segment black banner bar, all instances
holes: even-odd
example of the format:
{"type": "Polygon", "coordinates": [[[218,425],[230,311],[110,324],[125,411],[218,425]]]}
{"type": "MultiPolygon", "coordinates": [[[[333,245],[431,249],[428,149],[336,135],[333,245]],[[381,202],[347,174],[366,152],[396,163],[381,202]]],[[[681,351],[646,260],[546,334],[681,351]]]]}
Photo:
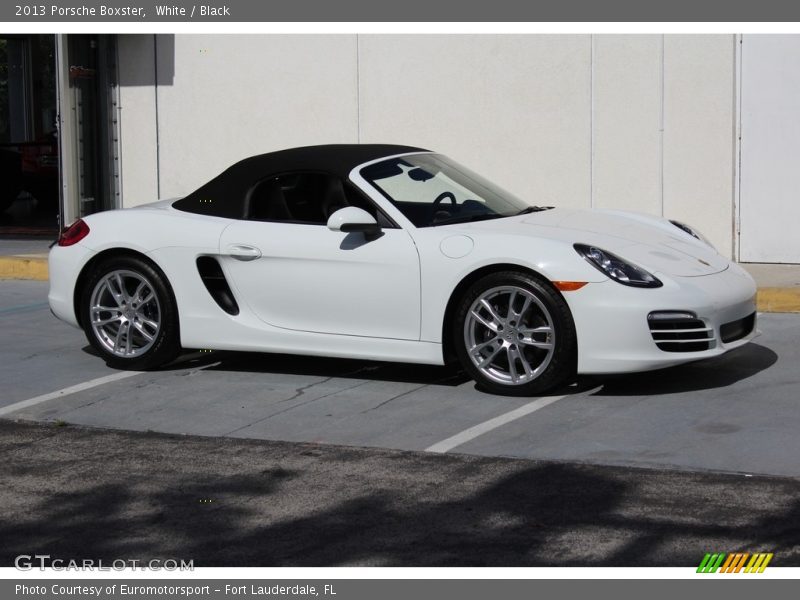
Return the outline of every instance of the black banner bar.
{"type": "Polygon", "coordinates": [[[794,581],[743,576],[697,575],[698,579],[717,578],[713,588],[702,584],[699,590],[697,579],[653,580],[544,580],[538,579],[518,580],[389,580],[371,579],[363,580],[343,579],[321,580],[237,580],[149,579],[123,580],[111,579],[79,580],[70,578],[61,580],[47,579],[7,580],[0,582],[0,598],[20,600],[171,600],[184,598],[194,600],[417,600],[432,599],[485,600],[493,598],[534,598],[556,597],[579,598],[646,598],[650,600],[672,600],[683,597],[700,597],[700,594],[733,600],[756,597],[787,597],[797,588],[794,581]]]}
{"type": "Polygon", "coordinates": [[[9,22],[342,22],[714,22],[800,22],[800,3],[783,0],[673,0],[666,2],[639,0],[482,0],[404,0],[396,2],[382,2],[374,0],[227,0],[218,3],[200,4],[184,0],[174,0],[156,3],[151,0],[103,1],[50,0],[46,2],[13,2],[0,3],[0,21],[9,22]]]}

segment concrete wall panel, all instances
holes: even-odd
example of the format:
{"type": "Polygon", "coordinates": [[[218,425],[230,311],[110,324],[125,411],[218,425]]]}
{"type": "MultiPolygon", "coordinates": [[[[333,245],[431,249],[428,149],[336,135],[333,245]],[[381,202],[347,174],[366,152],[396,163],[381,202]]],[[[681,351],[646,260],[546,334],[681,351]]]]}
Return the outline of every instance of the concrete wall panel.
{"type": "Polygon", "coordinates": [[[665,37],[664,216],[681,220],[699,227],[722,254],[733,256],[733,196],[735,153],[734,86],[735,40],[733,35],[678,35],[665,37]]]}
{"type": "Polygon", "coordinates": [[[415,144],[445,153],[535,205],[589,206],[590,108],[590,36],[510,36],[454,35],[448,36],[370,35],[360,37],[360,117],[362,142],[394,142],[415,144]]]}
{"type": "Polygon", "coordinates": [[[593,206],[601,208],[614,208],[661,214],[661,181],[662,35],[595,35],[594,40],[593,63],[593,138],[594,142],[593,179],[593,206]]]}

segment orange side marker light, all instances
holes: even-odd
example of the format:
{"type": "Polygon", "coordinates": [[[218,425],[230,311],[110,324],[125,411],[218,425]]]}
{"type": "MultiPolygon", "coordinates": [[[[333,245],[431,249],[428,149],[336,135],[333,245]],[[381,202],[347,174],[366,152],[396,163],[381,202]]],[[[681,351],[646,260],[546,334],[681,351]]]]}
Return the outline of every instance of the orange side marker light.
{"type": "Polygon", "coordinates": [[[553,285],[560,291],[565,292],[578,290],[585,286],[589,282],[571,281],[552,281],[553,285]]]}

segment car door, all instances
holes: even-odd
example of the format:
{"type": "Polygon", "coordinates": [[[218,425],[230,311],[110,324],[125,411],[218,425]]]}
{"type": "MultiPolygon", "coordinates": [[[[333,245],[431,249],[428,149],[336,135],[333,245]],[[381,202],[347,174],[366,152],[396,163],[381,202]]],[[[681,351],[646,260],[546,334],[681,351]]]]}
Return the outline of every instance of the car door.
{"type": "Polygon", "coordinates": [[[221,262],[235,288],[239,300],[247,305],[260,319],[272,326],[299,331],[411,340],[419,340],[420,316],[420,270],[418,253],[411,237],[404,229],[384,227],[378,236],[332,231],[325,225],[327,214],[348,201],[314,184],[296,194],[298,186],[284,180],[270,183],[270,192],[252,194],[254,205],[249,212],[256,220],[235,221],[222,232],[219,249],[221,262]],[[279,194],[274,189],[276,184],[284,190],[279,194]],[[255,207],[260,200],[262,208],[255,207]]]}

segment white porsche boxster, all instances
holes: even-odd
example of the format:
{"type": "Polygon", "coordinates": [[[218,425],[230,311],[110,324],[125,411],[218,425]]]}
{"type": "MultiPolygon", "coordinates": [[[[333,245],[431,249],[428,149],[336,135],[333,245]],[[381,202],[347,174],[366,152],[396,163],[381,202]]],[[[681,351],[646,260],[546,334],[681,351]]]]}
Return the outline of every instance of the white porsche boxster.
{"type": "Polygon", "coordinates": [[[699,233],[683,223],[642,214],[532,206],[444,156],[417,148],[387,145],[334,145],[297,148],[252,157],[237,163],[186,197],[88,216],[67,227],[50,253],[50,307],[57,317],[84,330],[90,343],[112,367],[138,370],[158,367],[172,361],[183,348],[273,352],[441,365],[454,358],[488,392],[513,395],[537,395],[569,382],[575,375],[645,371],[713,357],[744,344],[756,335],[755,283],[744,270],[718,253],[699,233]]]}

